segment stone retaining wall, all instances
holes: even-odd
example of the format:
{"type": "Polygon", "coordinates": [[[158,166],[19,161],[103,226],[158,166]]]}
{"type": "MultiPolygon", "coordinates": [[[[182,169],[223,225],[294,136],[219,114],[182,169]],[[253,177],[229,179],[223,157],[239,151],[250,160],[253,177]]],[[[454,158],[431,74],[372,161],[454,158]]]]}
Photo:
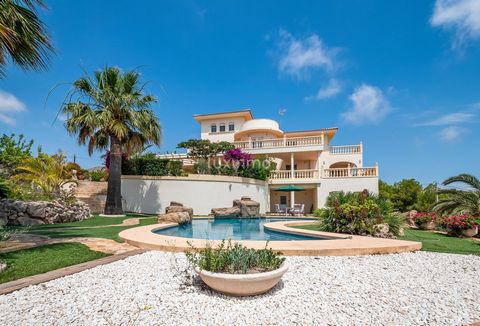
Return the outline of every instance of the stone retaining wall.
{"type": "Polygon", "coordinates": [[[72,204],[61,203],[57,201],[51,202],[44,201],[28,202],[4,199],[5,200],[0,200],[0,225],[27,225],[48,224],[70,222],[78,221],[86,219],[90,217],[90,209],[85,203],[79,202],[72,204]]]}

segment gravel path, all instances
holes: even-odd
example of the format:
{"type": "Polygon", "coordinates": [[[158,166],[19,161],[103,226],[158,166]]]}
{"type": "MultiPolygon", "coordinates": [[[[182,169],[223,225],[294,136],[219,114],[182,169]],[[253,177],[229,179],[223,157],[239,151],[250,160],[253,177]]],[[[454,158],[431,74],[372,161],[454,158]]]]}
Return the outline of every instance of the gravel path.
{"type": "Polygon", "coordinates": [[[174,276],[187,265],[182,255],[153,251],[25,289],[0,297],[0,325],[193,325],[287,325],[291,324],[392,325],[459,325],[480,320],[480,257],[420,252],[390,255],[350,257],[287,257],[290,268],[283,280],[275,289],[267,294],[251,298],[231,298],[213,293],[199,285],[188,284],[184,277],[174,276]]]}

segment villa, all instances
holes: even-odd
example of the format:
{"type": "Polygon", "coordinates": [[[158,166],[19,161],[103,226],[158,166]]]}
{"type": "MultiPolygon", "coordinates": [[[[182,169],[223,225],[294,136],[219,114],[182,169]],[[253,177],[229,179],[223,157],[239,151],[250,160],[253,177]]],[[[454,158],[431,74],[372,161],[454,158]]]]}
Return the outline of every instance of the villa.
{"type": "MultiPolygon", "coordinates": [[[[263,189],[253,191],[248,185],[242,194],[240,189],[236,196],[248,195],[262,203],[262,211],[278,213],[279,207],[292,207],[293,203],[302,204],[304,213],[309,213],[318,208],[324,207],[329,193],[336,191],[355,192],[365,190],[377,194],[379,173],[378,164],[371,166],[364,166],[362,143],[354,145],[333,145],[333,140],[339,128],[325,128],[313,130],[291,131],[283,131],[276,120],[254,118],[250,109],[236,111],[193,115],[195,120],[200,124],[200,138],[214,142],[227,141],[251,155],[254,159],[263,156],[271,157],[276,164],[276,170],[272,171],[263,189]],[[288,192],[278,191],[281,187],[295,185],[304,191],[288,192]]],[[[217,206],[228,205],[233,197],[222,200],[226,193],[214,186],[210,182],[207,187],[209,195],[215,193],[215,200],[209,204],[217,206]]],[[[198,205],[195,198],[190,199],[186,195],[190,190],[183,187],[177,193],[182,193],[186,202],[200,214],[208,214],[211,207],[203,207],[200,199],[198,205]]],[[[159,157],[174,159],[183,161],[185,167],[192,166],[194,161],[184,154],[163,154],[159,157]]],[[[134,180],[128,180],[124,176],[124,196],[127,200],[127,208],[129,199],[135,191],[129,191],[129,184],[134,180]]],[[[159,208],[143,207],[143,212],[155,213],[159,208]]],[[[221,178],[201,181],[210,181],[225,182],[225,177],[221,178]]],[[[216,159],[218,164],[225,164],[220,156],[216,159]]],[[[202,196],[199,189],[195,197],[202,196]]],[[[174,187],[169,187],[170,192],[175,192],[174,187]]],[[[163,177],[164,182],[173,181],[163,177]]],[[[200,176],[191,181],[199,181],[200,176]]],[[[191,182],[188,188],[195,187],[191,182]]],[[[136,196],[135,203],[140,200],[136,196]]],[[[230,184],[229,191],[233,190],[230,184]]]]}

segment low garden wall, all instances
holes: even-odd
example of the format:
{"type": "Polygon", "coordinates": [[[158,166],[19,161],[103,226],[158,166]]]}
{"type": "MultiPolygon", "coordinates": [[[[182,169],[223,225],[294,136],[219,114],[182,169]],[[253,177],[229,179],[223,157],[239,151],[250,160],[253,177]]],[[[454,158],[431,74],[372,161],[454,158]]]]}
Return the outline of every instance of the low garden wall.
{"type": "Polygon", "coordinates": [[[72,204],[66,204],[58,202],[36,201],[27,202],[15,200],[2,199],[4,200],[0,200],[0,225],[29,225],[46,224],[70,222],[79,221],[90,217],[90,210],[86,204],[81,202],[77,202],[72,204]]]}
{"type": "Polygon", "coordinates": [[[188,177],[156,176],[122,176],[122,195],[125,205],[124,209],[131,212],[157,214],[157,213],[165,213],[165,209],[171,201],[177,201],[182,203],[186,206],[193,208],[195,215],[205,215],[209,214],[212,208],[223,207],[231,207],[234,200],[239,199],[246,196],[260,203],[260,213],[263,214],[268,210],[268,185],[266,181],[246,178],[227,176],[203,175],[189,175],[188,177]]]}

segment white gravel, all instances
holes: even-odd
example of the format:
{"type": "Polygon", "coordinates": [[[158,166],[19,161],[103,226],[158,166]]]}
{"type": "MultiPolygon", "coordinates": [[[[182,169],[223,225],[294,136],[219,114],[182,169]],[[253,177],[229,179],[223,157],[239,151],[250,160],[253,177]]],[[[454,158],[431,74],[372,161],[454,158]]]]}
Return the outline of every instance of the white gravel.
{"type": "Polygon", "coordinates": [[[333,325],[459,325],[480,320],[480,257],[422,252],[401,254],[353,257],[287,257],[290,269],[276,288],[265,295],[248,298],[234,298],[216,294],[198,285],[184,286],[184,277],[174,277],[185,265],[183,255],[152,251],[36,286],[32,286],[0,297],[0,325],[193,325],[279,325],[300,324],[333,325]]]}

